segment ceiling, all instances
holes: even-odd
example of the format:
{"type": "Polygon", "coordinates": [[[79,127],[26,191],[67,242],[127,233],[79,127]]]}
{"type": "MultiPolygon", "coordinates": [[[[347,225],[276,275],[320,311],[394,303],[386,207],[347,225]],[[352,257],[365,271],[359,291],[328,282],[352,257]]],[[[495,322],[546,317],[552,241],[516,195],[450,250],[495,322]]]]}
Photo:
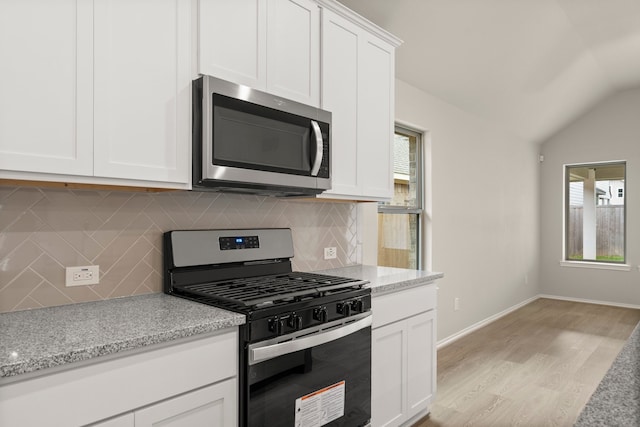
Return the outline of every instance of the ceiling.
{"type": "Polygon", "coordinates": [[[540,143],[607,96],[619,90],[640,87],[640,0],[339,0],[343,4],[402,39],[405,43],[397,50],[396,71],[398,78],[468,112],[505,127],[527,141],[540,143]]]}

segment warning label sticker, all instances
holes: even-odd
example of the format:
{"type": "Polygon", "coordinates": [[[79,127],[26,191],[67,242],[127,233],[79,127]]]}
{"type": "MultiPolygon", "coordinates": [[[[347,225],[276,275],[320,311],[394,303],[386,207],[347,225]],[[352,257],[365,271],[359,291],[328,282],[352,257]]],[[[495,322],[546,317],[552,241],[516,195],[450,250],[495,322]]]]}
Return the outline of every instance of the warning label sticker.
{"type": "Polygon", "coordinates": [[[295,406],[295,427],[320,427],[330,422],[343,416],[345,407],[345,380],[339,382],[296,399],[295,406]]]}

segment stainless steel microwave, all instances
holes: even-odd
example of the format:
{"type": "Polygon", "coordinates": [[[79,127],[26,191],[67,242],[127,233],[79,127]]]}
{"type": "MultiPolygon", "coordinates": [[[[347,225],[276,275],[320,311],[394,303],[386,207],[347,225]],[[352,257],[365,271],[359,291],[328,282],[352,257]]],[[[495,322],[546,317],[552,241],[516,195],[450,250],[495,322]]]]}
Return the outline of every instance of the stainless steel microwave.
{"type": "Polygon", "coordinates": [[[209,76],[203,76],[193,81],[193,190],[204,189],[281,196],[312,196],[331,188],[330,142],[331,138],[331,113],[323,110],[209,76]]]}

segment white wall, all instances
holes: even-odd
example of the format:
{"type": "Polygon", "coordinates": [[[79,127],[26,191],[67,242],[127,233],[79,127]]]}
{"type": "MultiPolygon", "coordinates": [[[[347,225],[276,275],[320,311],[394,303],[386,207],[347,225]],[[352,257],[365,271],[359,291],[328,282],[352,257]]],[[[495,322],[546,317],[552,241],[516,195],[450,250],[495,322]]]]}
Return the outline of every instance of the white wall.
{"type": "Polygon", "coordinates": [[[539,177],[538,146],[525,142],[495,127],[400,80],[396,80],[396,120],[429,132],[431,159],[432,217],[431,264],[423,259],[423,266],[431,265],[433,270],[444,272],[445,278],[439,281],[438,320],[438,341],[442,340],[537,295],[538,290],[539,240],[539,177]],[[453,311],[454,297],[460,298],[460,311],[453,311]]]}
{"type": "Polygon", "coordinates": [[[621,92],[608,98],[544,143],[541,151],[545,157],[541,169],[541,244],[540,289],[543,294],[621,304],[640,305],[640,273],[637,267],[640,262],[640,226],[637,220],[640,216],[640,201],[637,188],[640,180],[640,89],[621,92]],[[561,267],[558,262],[562,259],[563,183],[563,164],[598,162],[610,160],[627,160],[627,207],[626,211],[627,227],[627,262],[633,266],[632,271],[614,271],[561,267]]]}

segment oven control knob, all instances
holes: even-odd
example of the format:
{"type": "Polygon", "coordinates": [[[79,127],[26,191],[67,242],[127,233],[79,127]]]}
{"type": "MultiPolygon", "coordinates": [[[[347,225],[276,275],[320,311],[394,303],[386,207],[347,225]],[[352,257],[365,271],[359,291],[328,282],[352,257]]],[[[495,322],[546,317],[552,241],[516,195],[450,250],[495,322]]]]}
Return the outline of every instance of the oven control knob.
{"type": "Polygon", "coordinates": [[[302,317],[293,313],[289,316],[287,323],[287,325],[295,330],[299,330],[302,329],[302,317]]]}
{"type": "Polygon", "coordinates": [[[328,320],[327,309],[326,307],[318,307],[320,308],[315,308],[313,312],[313,319],[316,320],[320,321],[322,323],[326,322],[328,320]]]}
{"type": "Polygon", "coordinates": [[[364,308],[363,300],[359,299],[357,300],[352,301],[351,306],[352,311],[358,313],[362,313],[364,308]]]}
{"type": "Polygon", "coordinates": [[[281,335],[283,330],[284,330],[284,320],[279,319],[278,317],[274,317],[268,321],[268,330],[273,333],[277,335],[281,335]]]}
{"type": "Polygon", "coordinates": [[[351,315],[351,305],[348,301],[343,303],[338,303],[336,309],[337,307],[337,312],[341,314],[345,317],[347,317],[351,315]]]}
{"type": "Polygon", "coordinates": [[[325,323],[327,320],[327,308],[325,307],[318,307],[320,308],[315,308],[313,312],[313,319],[322,322],[320,323],[325,323]]]}

